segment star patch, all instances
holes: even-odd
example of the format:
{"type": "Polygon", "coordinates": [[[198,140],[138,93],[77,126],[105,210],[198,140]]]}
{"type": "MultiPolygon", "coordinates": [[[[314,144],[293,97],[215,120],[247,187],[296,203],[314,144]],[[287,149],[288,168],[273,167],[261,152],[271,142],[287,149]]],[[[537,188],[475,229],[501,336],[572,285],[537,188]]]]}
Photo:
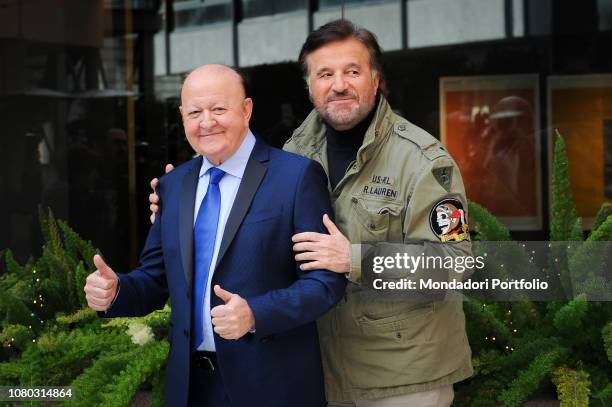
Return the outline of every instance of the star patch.
{"type": "Polygon", "coordinates": [[[441,186],[448,192],[450,192],[450,190],[452,179],[452,172],[453,168],[449,166],[450,167],[446,167],[436,168],[432,170],[432,174],[441,186]]]}
{"type": "Polygon", "coordinates": [[[429,220],[430,226],[435,235],[443,242],[470,240],[469,231],[464,208],[461,202],[456,199],[448,198],[440,201],[433,206],[429,215],[429,220]]]}

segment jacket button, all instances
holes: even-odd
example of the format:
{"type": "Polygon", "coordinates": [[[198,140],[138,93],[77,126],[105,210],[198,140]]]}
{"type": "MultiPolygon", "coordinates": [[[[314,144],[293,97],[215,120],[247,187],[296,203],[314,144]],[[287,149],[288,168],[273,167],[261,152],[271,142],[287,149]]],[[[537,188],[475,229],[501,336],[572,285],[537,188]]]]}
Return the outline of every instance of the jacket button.
{"type": "Polygon", "coordinates": [[[189,332],[188,330],[184,330],[183,332],[186,338],[189,338],[189,332]]]}
{"type": "Polygon", "coordinates": [[[352,203],[357,203],[358,201],[359,200],[355,197],[352,197],[351,200],[352,203]]]}
{"type": "Polygon", "coordinates": [[[398,130],[402,131],[406,130],[406,125],[404,124],[399,124],[398,126],[398,130]]]}
{"type": "Polygon", "coordinates": [[[371,223],[367,226],[372,230],[373,230],[377,227],[372,223],[371,223]]]}

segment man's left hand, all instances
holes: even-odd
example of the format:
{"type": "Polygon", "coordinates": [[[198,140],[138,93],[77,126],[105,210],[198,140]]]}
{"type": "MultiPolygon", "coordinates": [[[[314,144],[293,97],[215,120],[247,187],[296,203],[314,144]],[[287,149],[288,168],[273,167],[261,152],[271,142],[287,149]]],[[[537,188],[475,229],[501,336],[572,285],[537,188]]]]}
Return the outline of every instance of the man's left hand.
{"type": "Polygon", "coordinates": [[[296,234],[291,238],[294,243],[293,250],[300,253],[295,254],[295,261],[307,261],[299,266],[302,271],[308,271],[316,269],[326,269],[338,273],[345,273],[349,272],[350,264],[350,242],[340,231],[332,221],[326,213],[323,217],[323,223],[330,235],[313,232],[305,232],[296,234]]]}
{"type": "Polygon", "coordinates": [[[214,290],[215,294],[224,301],[225,305],[219,305],[211,309],[212,322],[215,332],[225,339],[238,339],[254,328],[255,322],[254,316],[247,302],[237,294],[231,293],[223,289],[219,285],[215,285],[214,290]]]}

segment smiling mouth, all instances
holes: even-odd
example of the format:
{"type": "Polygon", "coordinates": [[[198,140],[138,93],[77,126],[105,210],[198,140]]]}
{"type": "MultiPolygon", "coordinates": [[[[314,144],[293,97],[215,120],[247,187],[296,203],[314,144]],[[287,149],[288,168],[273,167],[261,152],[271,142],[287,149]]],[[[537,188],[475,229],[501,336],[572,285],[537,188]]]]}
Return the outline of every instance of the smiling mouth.
{"type": "Polygon", "coordinates": [[[352,97],[347,97],[349,98],[337,98],[329,100],[328,102],[332,103],[335,102],[345,103],[346,102],[355,101],[356,99],[352,97]]]}

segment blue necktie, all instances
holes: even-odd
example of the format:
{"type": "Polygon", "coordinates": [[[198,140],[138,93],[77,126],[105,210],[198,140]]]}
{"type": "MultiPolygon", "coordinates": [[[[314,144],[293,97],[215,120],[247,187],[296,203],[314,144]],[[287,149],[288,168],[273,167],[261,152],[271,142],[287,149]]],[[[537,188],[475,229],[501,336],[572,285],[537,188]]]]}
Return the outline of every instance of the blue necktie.
{"type": "Polygon", "coordinates": [[[194,350],[203,342],[203,312],[204,302],[209,271],[214,252],[221,202],[219,183],[225,172],[215,167],[211,167],[207,172],[209,173],[209,182],[206,194],[201,203],[196,220],[194,230],[195,268],[193,301],[194,331],[193,341],[192,345],[194,350]]]}

